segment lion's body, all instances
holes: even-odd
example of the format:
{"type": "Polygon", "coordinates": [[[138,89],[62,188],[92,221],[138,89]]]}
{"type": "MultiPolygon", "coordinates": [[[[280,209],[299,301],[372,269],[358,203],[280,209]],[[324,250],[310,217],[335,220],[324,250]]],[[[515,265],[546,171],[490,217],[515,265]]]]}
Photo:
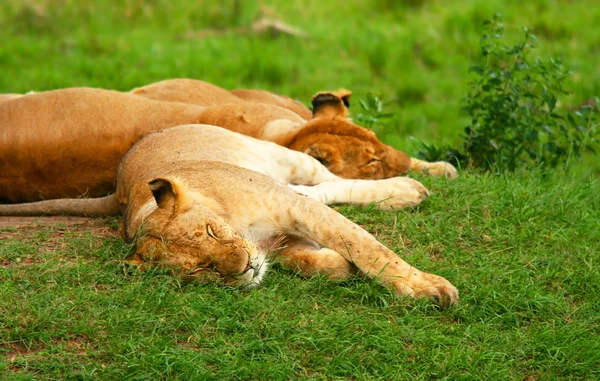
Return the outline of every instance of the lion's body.
{"type": "Polygon", "coordinates": [[[232,104],[259,103],[276,106],[287,109],[295,113],[306,121],[312,117],[312,112],[304,105],[290,98],[262,90],[253,89],[249,90],[245,89],[241,89],[229,91],[204,81],[188,79],[171,79],[154,83],[132,90],[131,93],[150,99],[174,102],[179,102],[202,106],[211,106],[227,104],[232,104]]]}
{"type": "Polygon", "coordinates": [[[382,207],[397,206],[412,197],[417,203],[426,190],[412,179],[402,178],[373,181],[340,179],[307,155],[210,126],[191,125],[177,127],[150,134],[134,146],[123,159],[119,167],[116,197],[122,207],[124,238],[135,243],[137,252],[131,259],[145,265],[155,264],[178,269],[183,277],[224,280],[232,284],[257,284],[265,273],[266,261],[262,243],[285,237],[285,246],[280,252],[283,262],[308,277],[318,272],[339,280],[357,272],[380,280],[398,294],[432,298],[447,303],[455,303],[458,295],[455,288],[443,278],[422,272],[407,264],[368,233],[314,198],[329,201],[364,204],[375,201],[383,201],[382,207]]]}
{"type": "MultiPolygon", "coordinates": [[[[171,80],[149,85],[153,92],[138,91],[140,95],[99,89],[75,88],[23,95],[0,103],[0,202],[29,202],[44,199],[87,196],[92,197],[104,196],[114,190],[115,171],[120,159],[133,144],[149,132],[183,124],[198,123],[215,125],[256,138],[273,142],[313,156],[335,173],[343,178],[376,179],[389,178],[406,172],[415,163],[405,154],[381,143],[372,132],[346,120],[347,111],[336,96],[317,105],[314,118],[308,121],[289,109],[272,104],[249,101],[214,105],[207,107],[172,101],[158,101],[140,96],[151,94],[155,96],[180,94],[170,86],[180,84],[182,80],[171,80]]],[[[190,95],[179,101],[194,99],[198,103],[210,95],[213,103],[238,96],[212,85],[210,94],[190,95]]],[[[453,176],[456,171],[445,163],[420,163],[423,171],[434,168],[433,174],[453,176]]],[[[269,97],[261,92],[246,92],[262,99],[269,97]]]]}
{"type": "Polygon", "coordinates": [[[0,94],[0,102],[1,102],[17,98],[22,96],[22,94],[14,94],[9,93],[5,94],[0,94]]]}
{"type": "Polygon", "coordinates": [[[381,209],[398,208],[417,205],[428,196],[428,191],[418,182],[410,178],[400,177],[372,181],[343,179],[333,174],[313,158],[305,154],[284,148],[276,144],[259,140],[225,130],[214,126],[200,125],[176,127],[154,133],[138,143],[125,157],[117,172],[118,184],[116,193],[117,199],[122,200],[126,190],[133,187],[132,180],[147,173],[164,172],[175,163],[191,161],[219,162],[237,166],[263,174],[279,184],[287,185],[297,193],[306,195],[325,204],[346,203],[364,205],[374,202],[380,202],[381,209]],[[169,151],[164,147],[178,147],[169,151]],[[135,154],[136,160],[130,159],[135,154]]]}
{"type": "Polygon", "coordinates": [[[250,136],[260,137],[262,128],[260,121],[253,124],[244,123],[245,114],[267,122],[269,114],[278,118],[278,113],[296,115],[285,109],[268,105],[234,104],[226,106],[203,107],[175,102],[162,102],[114,91],[85,88],[67,89],[29,94],[0,103],[0,178],[0,201],[27,202],[49,199],[86,196],[91,197],[103,196],[114,191],[116,168],[121,158],[133,144],[150,132],[178,125],[214,121],[218,113],[226,113],[228,117],[220,118],[224,127],[243,132],[250,136]],[[252,113],[253,107],[260,111],[252,113]]]}
{"type": "Polygon", "coordinates": [[[115,172],[120,159],[131,146],[149,132],[177,125],[196,122],[203,109],[183,104],[153,101],[114,91],[79,88],[74,88],[26,95],[0,103],[0,200],[14,202],[25,202],[56,198],[86,196],[95,197],[102,196],[114,191],[115,172]]]}
{"type": "MultiPolygon", "coordinates": [[[[110,211],[116,204],[123,214],[122,237],[135,245],[135,253],[128,258],[129,262],[144,267],[157,265],[175,269],[184,278],[218,281],[233,285],[257,285],[267,269],[266,246],[283,240],[283,246],[278,254],[284,265],[294,268],[303,276],[321,274],[336,279],[344,279],[358,273],[378,279],[398,295],[432,298],[444,305],[455,303],[459,298],[456,289],[444,278],[419,271],[405,262],[361,228],[324,204],[347,203],[365,205],[375,201],[383,209],[417,205],[428,193],[418,181],[402,177],[379,180],[347,180],[334,175],[312,157],[274,144],[231,132],[218,127],[205,125],[184,125],[149,134],[133,146],[123,158],[117,171],[116,194],[101,199],[55,200],[24,204],[26,208],[38,207],[34,214],[49,212],[82,212],[84,204],[109,206],[110,211]],[[47,205],[62,204],[64,209],[45,209],[47,205]],[[74,208],[67,208],[70,201],[77,202],[74,208]]],[[[21,206],[0,204],[0,215],[10,215],[21,206]]]]}
{"type": "Polygon", "coordinates": [[[458,173],[453,166],[445,162],[431,163],[411,158],[404,153],[380,142],[372,131],[355,124],[348,118],[348,108],[351,91],[341,89],[336,92],[317,94],[313,100],[313,112],[297,101],[262,90],[235,90],[229,91],[204,81],[189,79],[170,79],[151,84],[131,91],[136,95],[156,100],[171,102],[181,102],[199,106],[212,106],[200,123],[215,125],[263,140],[271,141],[292,149],[307,153],[325,163],[331,171],[345,178],[379,179],[396,176],[412,170],[434,176],[457,177],[458,173]]]}

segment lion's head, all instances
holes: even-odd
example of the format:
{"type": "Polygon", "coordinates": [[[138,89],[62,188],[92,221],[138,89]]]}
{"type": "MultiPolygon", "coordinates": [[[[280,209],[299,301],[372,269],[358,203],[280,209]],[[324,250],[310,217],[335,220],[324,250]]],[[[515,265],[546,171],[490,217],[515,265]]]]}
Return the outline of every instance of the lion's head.
{"type": "Polygon", "coordinates": [[[144,221],[134,240],[136,252],[128,258],[128,262],[148,266],[156,265],[177,270],[184,279],[217,282],[235,286],[253,286],[260,283],[268,266],[265,254],[258,250],[255,245],[235,232],[217,215],[198,200],[194,192],[190,191],[178,179],[158,178],[149,182],[149,186],[158,206],[144,221]]]}
{"type": "Polygon", "coordinates": [[[353,123],[348,117],[349,98],[351,94],[348,90],[341,90],[335,93],[325,92],[319,93],[312,99],[313,111],[313,117],[290,142],[287,146],[291,149],[303,152],[317,159],[332,172],[340,177],[352,179],[380,179],[392,177],[405,173],[410,169],[411,161],[410,157],[404,153],[380,142],[372,131],[353,123]]]}

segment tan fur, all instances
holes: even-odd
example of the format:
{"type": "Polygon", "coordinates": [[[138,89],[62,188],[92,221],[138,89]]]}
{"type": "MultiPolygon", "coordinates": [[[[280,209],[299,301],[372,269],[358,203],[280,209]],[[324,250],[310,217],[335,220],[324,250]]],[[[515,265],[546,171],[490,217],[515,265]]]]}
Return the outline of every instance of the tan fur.
{"type": "Polygon", "coordinates": [[[83,88],[68,89],[30,94],[0,103],[0,197],[0,201],[23,202],[65,197],[89,196],[93,197],[104,196],[114,190],[115,171],[121,158],[132,145],[149,132],[177,125],[197,122],[204,109],[185,104],[153,101],[132,95],[113,91],[83,88]]]}
{"type": "MultiPolygon", "coordinates": [[[[161,102],[145,98],[149,93],[140,90],[137,95],[97,89],[76,88],[29,94],[5,101],[0,103],[0,201],[23,202],[69,197],[97,197],[106,195],[114,189],[114,173],[120,158],[132,145],[147,133],[168,127],[189,123],[200,123],[216,125],[260,139],[265,139],[308,154],[316,158],[338,175],[345,178],[376,179],[388,178],[406,172],[414,162],[405,154],[379,142],[372,132],[346,120],[345,115],[339,117],[317,102],[315,108],[315,118],[307,121],[289,109],[270,104],[246,102],[203,107],[181,102],[190,101],[189,97],[212,96],[214,102],[222,102],[221,96],[229,96],[226,91],[210,85],[207,93],[188,93],[184,91],[186,80],[165,81],[168,90],[152,94],[188,95],[179,102],[161,102]]],[[[434,174],[456,173],[452,166],[442,163],[443,171],[429,171],[434,174]]],[[[422,162],[417,168],[426,171],[430,164],[422,162]]],[[[342,99],[333,93],[333,100],[341,105],[342,99]]],[[[159,82],[153,89],[165,89],[159,82]]],[[[347,114],[343,106],[335,109],[347,114]]]]}
{"type": "Polygon", "coordinates": [[[144,266],[158,265],[176,269],[184,277],[223,282],[235,285],[254,285],[259,283],[267,266],[266,254],[261,249],[263,242],[286,236],[286,246],[280,253],[284,263],[296,269],[305,277],[320,273],[336,279],[344,279],[357,272],[379,280],[397,294],[431,298],[445,305],[458,301],[458,292],[449,282],[438,276],[421,272],[405,262],[361,228],[312,198],[337,198],[336,202],[364,203],[375,200],[371,194],[386,188],[389,194],[379,193],[387,200],[394,199],[397,190],[427,191],[413,180],[398,178],[395,186],[388,182],[394,179],[376,181],[344,180],[334,175],[309,156],[269,143],[242,136],[216,127],[191,125],[177,127],[148,135],[129,151],[119,166],[116,196],[122,206],[124,217],[124,238],[135,243],[136,253],[129,259],[144,266]],[[284,184],[295,183],[306,184],[316,183],[324,187],[319,189],[300,184],[287,189],[284,184]],[[310,193],[314,192],[307,197],[298,193],[310,193]]]}
{"type": "Polygon", "coordinates": [[[231,93],[238,97],[247,101],[258,103],[270,104],[288,109],[297,114],[304,119],[310,119],[313,113],[305,106],[301,103],[289,98],[263,90],[255,89],[239,89],[237,90],[232,90],[231,93]]]}
{"type": "Polygon", "coordinates": [[[319,158],[331,171],[344,178],[380,179],[396,176],[412,170],[436,176],[457,177],[458,173],[451,164],[444,162],[429,163],[411,158],[406,154],[380,142],[372,132],[353,123],[348,117],[348,108],[351,91],[342,89],[332,92],[321,92],[316,94],[312,101],[313,109],[312,116],[306,107],[288,98],[260,90],[234,90],[230,92],[203,81],[187,79],[171,79],[141,87],[146,91],[134,90],[136,94],[158,100],[184,102],[196,105],[212,106],[210,114],[202,123],[217,125],[256,138],[275,142],[292,149],[301,151],[319,158]],[[231,95],[243,98],[255,104],[240,102],[231,95]],[[328,155],[329,160],[314,155],[320,154],[328,155]],[[295,135],[302,135],[303,139],[298,139],[295,135]]]}
{"type": "Polygon", "coordinates": [[[138,88],[133,89],[131,93],[145,98],[162,101],[179,102],[202,106],[209,106],[227,103],[245,103],[240,98],[232,94],[228,91],[212,84],[203,81],[187,79],[171,79],[154,83],[138,88]]]}
{"type": "MultiPolygon", "coordinates": [[[[123,213],[122,237],[135,245],[135,252],[127,260],[144,268],[156,265],[173,269],[184,278],[251,286],[260,283],[268,266],[265,248],[283,240],[283,247],[278,254],[284,264],[293,268],[306,277],[321,274],[334,279],[345,279],[354,274],[361,274],[377,279],[397,294],[433,299],[444,306],[456,303],[458,299],[457,289],[442,277],[420,271],[405,262],[361,228],[323,204],[344,203],[364,205],[374,202],[384,210],[418,204],[427,194],[427,190],[417,181],[403,177],[380,180],[347,180],[334,175],[312,157],[274,144],[231,132],[218,127],[205,125],[184,125],[149,134],[131,148],[120,163],[117,173],[117,190],[112,202],[106,198],[75,201],[95,206],[117,204],[123,213]]],[[[67,200],[55,200],[30,204],[42,211],[50,203],[57,213],[56,204],[67,200]]],[[[0,215],[8,214],[20,205],[0,205],[0,215]]]]}
{"type": "Polygon", "coordinates": [[[0,94],[0,102],[1,102],[17,98],[22,96],[22,94],[0,94]]]}
{"type": "Polygon", "coordinates": [[[252,89],[252,90],[243,89],[228,91],[219,87],[204,81],[180,78],[182,79],[170,79],[154,83],[132,90],[133,94],[156,100],[176,102],[181,102],[190,104],[204,106],[210,106],[226,104],[261,103],[268,104],[288,109],[305,119],[310,119],[312,113],[307,107],[292,99],[263,90],[252,89]]]}

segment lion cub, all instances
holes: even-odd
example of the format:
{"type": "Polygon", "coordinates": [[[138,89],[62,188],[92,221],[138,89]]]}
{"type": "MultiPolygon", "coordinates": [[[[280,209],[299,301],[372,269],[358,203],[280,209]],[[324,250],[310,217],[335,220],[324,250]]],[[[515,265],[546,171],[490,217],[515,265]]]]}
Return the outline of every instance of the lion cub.
{"type": "Polygon", "coordinates": [[[365,204],[376,202],[386,209],[418,204],[427,194],[427,190],[415,180],[403,178],[370,181],[366,180],[345,180],[334,175],[316,160],[305,154],[208,125],[185,125],[150,134],[134,145],[122,160],[118,168],[116,197],[123,213],[122,233],[126,240],[135,244],[136,253],[129,257],[130,262],[145,266],[158,265],[177,269],[183,277],[218,281],[233,285],[257,285],[263,278],[269,263],[262,243],[285,236],[285,247],[277,253],[286,265],[295,268],[305,277],[318,273],[334,278],[346,278],[357,272],[377,279],[399,295],[431,298],[443,305],[454,304],[458,299],[457,289],[442,277],[422,272],[411,266],[357,225],[323,203],[346,203],[365,204]]]}

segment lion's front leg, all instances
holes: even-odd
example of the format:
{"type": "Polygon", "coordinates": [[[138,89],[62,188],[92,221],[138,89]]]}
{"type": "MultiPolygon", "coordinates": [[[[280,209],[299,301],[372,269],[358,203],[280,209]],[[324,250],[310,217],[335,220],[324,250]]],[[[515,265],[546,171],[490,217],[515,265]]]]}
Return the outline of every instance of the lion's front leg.
{"type": "Polygon", "coordinates": [[[315,275],[320,275],[328,277],[329,279],[344,280],[358,273],[358,269],[350,262],[338,253],[330,249],[321,247],[315,242],[295,236],[288,236],[285,242],[285,246],[280,250],[279,255],[283,260],[283,265],[289,267],[298,272],[301,276],[309,278],[315,275]]]}
{"type": "Polygon", "coordinates": [[[451,164],[447,162],[442,161],[434,162],[428,162],[412,158],[411,157],[411,170],[417,172],[423,173],[427,175],[439,177],[443,177],[444,176],[450,179],[454,179],[458,177],[458,172],[455,167],[451,164]]]}
{"type": "Polygon", "coordinates": [[[381,209],[386,210],[417,206],[431,193],[420,183],[416,180],[405,177],[396,177],[382,180],[342,180],[331,182],[324,182],[314,186],[288,185],[293,190],[327,205],[342,203],[349,204],[366,205],[374,203],[381,209]]]}
{"type": "Polygon", "coordinates": [[[287,234],[293,234],[320,243],[336,252],[359,269],[361,273],[380,281],[399,295],[406,295],[419,298],[424,297],[434,300],[443,306],[454,304],[458,301],[458,292],[452,284],[442,277],[422,272],[404,261],[393,252],[380,243],[370,234],[340,214],[320,203],[310,199],[295,195],[295,201],[286,213],[287,220],[283,223],[287,234]]]}
{"type": "Polygon", "coordinates": [[[334,182],[342,179],[330,172],[327,168],[314,158],[302,152],[295,151],[269,142],[261,142],[268,153],[269,161],[273,167],[273,172],[269,176],[281,183],[288,184],[293,184],[312,185],[327,182],[334,182]]]}

